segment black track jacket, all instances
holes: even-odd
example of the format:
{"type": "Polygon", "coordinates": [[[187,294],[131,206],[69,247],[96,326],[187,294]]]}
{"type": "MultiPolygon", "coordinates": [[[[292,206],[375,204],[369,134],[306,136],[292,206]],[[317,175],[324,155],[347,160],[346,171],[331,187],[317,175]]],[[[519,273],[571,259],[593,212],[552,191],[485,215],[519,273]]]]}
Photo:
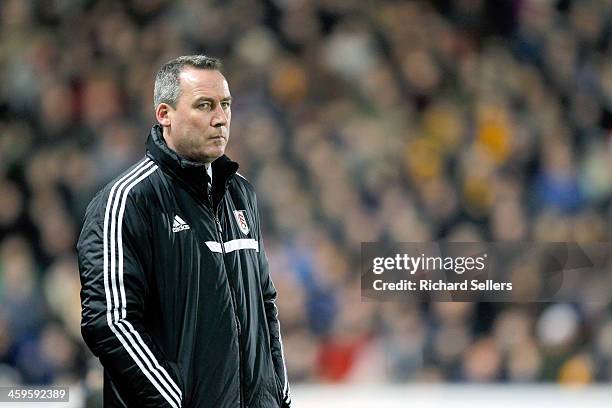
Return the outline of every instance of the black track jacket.
{"type": "Polygon", "coordinates": [[[250,407],[282,407],[290,405],[289,390],[275,300],[276,291],[270,277],[262,240],[255,194],[250,183],[237,173],[238,164],[223,156],[212,163],[213,179],[211,193],[207,188],[209,178],[203,165],[185,160],[169,149],[165,143],[160,125],[152,127],[147,143],[147,153],[143,159],[100,191],[89,204],[77,246],[81,284],[82,334],[87,345],[100,360],[104,368],[104,407],[250,407]]]}

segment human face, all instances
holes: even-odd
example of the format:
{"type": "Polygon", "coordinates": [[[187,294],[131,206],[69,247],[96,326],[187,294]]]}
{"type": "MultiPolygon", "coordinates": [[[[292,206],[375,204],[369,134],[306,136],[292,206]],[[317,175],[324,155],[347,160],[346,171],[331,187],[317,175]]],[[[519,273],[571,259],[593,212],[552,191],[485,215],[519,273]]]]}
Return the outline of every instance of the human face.
{"type": "Polygon", "coordinates": [[[229,138],[231,115],[231,97],[227,81],[219,71],[188,68],[180,72],[180,83],[181,91],[175,109],[168,105],[164,108],[161,103],[157,110],[158,121],[164,126],[164,137],[169,147],[180,155],[193,161],[209,163],[223,155],[229,138]]]}

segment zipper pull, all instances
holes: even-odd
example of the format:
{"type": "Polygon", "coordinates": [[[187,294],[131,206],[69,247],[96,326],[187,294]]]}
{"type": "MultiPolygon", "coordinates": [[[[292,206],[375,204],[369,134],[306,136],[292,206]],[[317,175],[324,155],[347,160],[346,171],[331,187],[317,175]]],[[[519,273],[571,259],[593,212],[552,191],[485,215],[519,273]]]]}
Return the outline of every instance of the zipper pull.
{"type": "Polygon", "coordinates": [[[215,216],[214,216],[218,231],[221,236],[222,233],[222,229],[219,219],[218,220],[216,213],[215,216]]]}

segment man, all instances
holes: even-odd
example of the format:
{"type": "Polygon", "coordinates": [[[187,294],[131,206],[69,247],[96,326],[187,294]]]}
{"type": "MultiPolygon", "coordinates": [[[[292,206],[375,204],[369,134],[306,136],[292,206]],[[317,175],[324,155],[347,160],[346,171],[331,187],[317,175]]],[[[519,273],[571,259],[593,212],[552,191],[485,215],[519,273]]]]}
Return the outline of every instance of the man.
{"type": "Polygon", "coordinates": [[[201,55],[179,57],[166,63],[158,72],[155,80],[154,101],[157,123],[149,133],[145,157],[97,194],[88,207],[77,247],[82,288],[82,333],[86,343],[104,366],[104,407],[288,407],[291,402],[275,301],[276,291],[270,277],[262,240],[255,194],[251,184],[236,172],[239,165],[224,155],[230,131],[231,97],[219,60],[201,55]]]}

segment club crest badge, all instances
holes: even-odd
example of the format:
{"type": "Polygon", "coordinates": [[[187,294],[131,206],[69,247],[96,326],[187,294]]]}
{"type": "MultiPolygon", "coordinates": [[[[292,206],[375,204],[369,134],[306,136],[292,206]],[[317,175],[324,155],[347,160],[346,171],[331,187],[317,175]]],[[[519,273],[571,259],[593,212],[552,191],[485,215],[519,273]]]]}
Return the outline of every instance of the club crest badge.
{"type": "Polygon", "coordinates": [[[247,235],[250,231],[247,222],[244,210],[234,210],[233,212],[236,220],[240,229],[243,234],[247,235]]]}

